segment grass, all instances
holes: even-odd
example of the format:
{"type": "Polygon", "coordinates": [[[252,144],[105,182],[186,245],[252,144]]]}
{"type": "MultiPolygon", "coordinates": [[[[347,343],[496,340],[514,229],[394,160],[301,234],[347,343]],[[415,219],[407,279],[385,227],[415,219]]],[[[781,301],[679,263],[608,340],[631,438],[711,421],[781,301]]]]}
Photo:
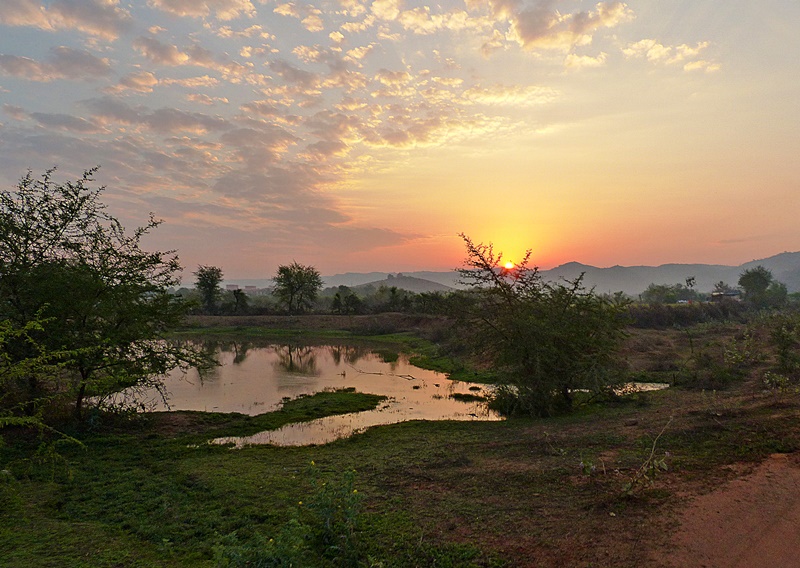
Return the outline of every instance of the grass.
{"type": "MultiPolygon", "coordinates": [[[[220,435],[242,435],[292,422],[376,405],[378,399],[352,392],[325,393],[289,402],[282,410],[257,417],[224,414],[159,413],[124,422],[104,421],[97,432],[79,434],[84,445],[61,448],[70,470],[53,470],[27,462],[20,444],[0,448],[0,469],[12,470],[15,479],[0,481],[0,566],[215,566],[223,551],[268,549],[270,540],[291,533],[295,520],[301,521],[303,543],[316,530],[305,515],[322,483],[337,483],[345,472],[355,470],[354,487],[362,497],[357,534],[357,565],[392,567],[433,566],[656,566],[666,537],[674,527],[674,513],[690,494],[707,491],[733,475],[730,464],[757,462],[772,453],[800,450],[800,399],[795,392],[763,393],[759,366],[755,368],[717,393],[688,387],[646,393],[646,403],[634,396],[579,408],[574,414],[548,419],[515,419],[502,422],[411,422],[374,428],[353,437],[322,446],[294,448],[250,447],[237,451],[204,443],[220,435]],[[628,496],[623,489],[648,458],[661,430],[654,454],[669,467],[628,496]]],[[[667,353],[680,370],[693,355],[684,333],[670,330],[631,337],[628,355],[632,374],[668,366],[667,353]]],[[[692,349],[716,353],[731,332],[701,329],[692,338],[692,349]]],[[[322,553],[306,561],[308,566],[343,566],[336,556],[322,553]]]]}

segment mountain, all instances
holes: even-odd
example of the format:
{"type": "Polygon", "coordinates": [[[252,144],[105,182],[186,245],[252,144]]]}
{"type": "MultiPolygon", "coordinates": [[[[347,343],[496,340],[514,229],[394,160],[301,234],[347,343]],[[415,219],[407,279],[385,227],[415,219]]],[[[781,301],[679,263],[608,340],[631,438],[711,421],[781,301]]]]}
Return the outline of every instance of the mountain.
{"type": "Polygon", "coordinates": [[[695,277],[695,289],[701,292],[710,292],[718,281],[723,281],[735,287],[742,269],[738,267],[719,265],[689,264],[668,264],[655,267],[643,266],[599,268],[575,263],[569,263],[541,273],[543,277],[550,280],[575,279],[583,272],[585,286],[594,288],[597,293],[610,293],[621,291],[629,295],[636,296],[645,290],[651,283],[660,284],[685,284],[687,278],[695,277]]]}
{"type": "Polygon", "coordinates": [[[417,293],[430,292],[445,292],[452,291],[453,288],[434,281],[400,274],[395,275],[389,274],[386,279],[371,282],[353,286],[352,289],[358,291],[364,291],[370,287],[377,289],[382,286],[393,287],[417,293]]]}
{"type": "Polygon", "coordinates": [[[760,265],[770,270],[776,280],[785,284],[790,292],[800,291],[800,252],[786,252],[767,258],[753,261],[737,266],[698,264],[667,264],[655,267],[643,266],[598,268],[573,262],[542,272],[543,277],[553,280],[562,278],[573,279],[585,272],[584,283],[589,287],[594,287],[598,293],[621,291],[632,296],[640,295],[651,283],[660,284],[685,284],[687,278],[694,277],[695,281],[694,288],[701,292],[710,292],[716,283],[722,281],[735,287],[741,274],[745,271],[760,265]]]}
{"type": "MultiPolygon", "coordinates": [[[[584,282],[587,287],[594,287],[598,293],[610,293],[621,291],[632,296],[638,296],[651,284],[684,284],[688,277],[695,277],[695,289],[701,292],[710,292],[716,283],[722,281],[732,286],[736,286],[741,273],[756,266],[761,265],[770,270],[776,280],[785,284],[790,292],[800,292],[800,252],[784,252],[767,258],[751,261],[738,266],[699,264],[666,264],[659,266],[616,266],[600,268],[575,262],[571,262],[541,272],[543,277],[550,280],[573,279],[585,272],[584,282]]],[[[381,285],[392,286],[413,291],[443,291],[461,288],[458,274],[455,270],[442,272],[425,271],[407,272],[401,274],[382,272],[348,273],[322,277],[327,288],[342,285],[353,287],[370,284],[377,288],[381,285]]],[[[272,286],[272,279],[228,280],[224,284],[255,285],[260,288],[272,286]]]]}

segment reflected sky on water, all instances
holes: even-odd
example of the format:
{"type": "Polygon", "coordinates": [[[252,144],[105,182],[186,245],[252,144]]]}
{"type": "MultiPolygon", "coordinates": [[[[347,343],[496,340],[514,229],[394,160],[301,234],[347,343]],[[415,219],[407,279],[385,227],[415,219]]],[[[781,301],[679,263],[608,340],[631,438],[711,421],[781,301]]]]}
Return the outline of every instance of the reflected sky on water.
{"type": "MultiPolygon", "coordinates": [[[[384,356],[365,346],[331,345],[256,345],[245,342],[207,344],[207,349],[215,351],[221,365],[203,374],[193,369],[186,373],[175,371],[168,377],[166,384],[170,409],[241,413],[254,415],[275,410],[285,400],[330,389],[353,388],[359,392],[383,395],[389,398],[375,410],[325,418],[306,423],[289,425],[279,430],[264,432],[246,438],[222,439],[218,443],[294,445],[321,444],[350,435],[371,426],[413,420],[500,420],[500,416],[486,408],[485,403],[460,401],[451,397],[455,394],[485,395],[489,386],[450,380],[443,374],[414,367],[402,353],[395,361],[387,362],[384,356]]],[[[157,403],[156,410],[166,410],[164,403],[157,403]]]]}

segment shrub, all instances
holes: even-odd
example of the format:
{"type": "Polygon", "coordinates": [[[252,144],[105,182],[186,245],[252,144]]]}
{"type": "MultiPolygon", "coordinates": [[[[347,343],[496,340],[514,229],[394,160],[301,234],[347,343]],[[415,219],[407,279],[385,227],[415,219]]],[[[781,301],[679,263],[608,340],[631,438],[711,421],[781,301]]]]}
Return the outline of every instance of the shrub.
{"type": "Polygon", "coordinates": [[[491,245],[475,244],[462,234],[467,247],[466,268],[460,270],[462,282],[470,287],[468,300],[454,316],[460,319],[461,329],[474,354],[491,365],[505,386],[496,393],[497,403],[493,406],[541,416],[549,415],[572,408],[574,392],[579,389],[597,393],[613,386],[621,380],[616,353],[624,334],[626,303],[596,295],[583,287],[581,278],[563,283],[544,282],[536,268],[527,267],[529,254],[515,267],[508,269],[502,267],[502,255],[496,255],[491,245]]]}

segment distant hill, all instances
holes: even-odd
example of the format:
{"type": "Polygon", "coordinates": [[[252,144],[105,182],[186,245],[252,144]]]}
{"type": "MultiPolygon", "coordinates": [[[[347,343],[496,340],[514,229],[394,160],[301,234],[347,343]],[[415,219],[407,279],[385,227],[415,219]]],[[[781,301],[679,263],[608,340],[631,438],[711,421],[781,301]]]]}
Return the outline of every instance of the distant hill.
{"type": "Polygon", "coordinates": [[[584,283],[601,293],[621,291],[632,296],[640,295],[651,283],[660,284],[685,284],[686,278],[695,277],[695,289],[701,292],[710,292],[716,283],[722,281],[735,287],[742,272],[760,265],[771,271],[775,279],[785,284],[790,292],[800,291],[800,252],[781,254],[735,266],[698,264],[667,264],[655,267],[643,266],[599,268],[572,262],[541,272],[544,277],[550,279],[574,279],[584,272],[584,283]]]}
{"type": "Polygon", "coordinates": [[[454,288],[429,280],[400,274],[396,275],[389,274],[386,279],[379,280],[350,287],[354,290],[359,291],[363,291],[371,287],[377,289],[383,286],[392,287],[417,293],[430,292],[445,292],[452,291],[454,288]]]}
{"type": "Polygon", "coordinates": [[[413,272],[394,273],[382,272],[358,273],[351,273],[339,274],[331,276],[322,276],[326,287],[345,285],[349,287],[355,287],[364,284],[386,283],[381,281],[387,280],[391,276],[397,278],[398,276],[411,278],[428,281],[444,286],[449,289],[455,289],[461,287],[458,282],[458,274],[454,271],[441,272],[427,271],[417,271],[413,272]]]}
{"type": "MultiPolygon", "coordinates": [[[[800,252],[785,252],[767,258],[751,261],[738,266],[699,264],[667,264],[659,266],[616,266],[603,268],[572,262],[542,272],[543,277],[553,280],[573,279],[585,272],[584,283],[601,293],[621,291],[632,296],[640,294],[651,284],[684,284],[688,277],[695,277],[695,289],[701,292],[710,292],[717,282],[721,281],[736,287],[740,275],[745,270],[761,265],[771,271],[775,279],[785,284],[790,292],[800,292],[800,252]]],[[[326,287],[344,285],[350,287],[386,285],[417,292],[426,291],[444,291],[461,288],[457,271],[419,271],[403,273],[399,275],[385,272],[349,273],[322,277],[326,287]]],[[[228,280],[224,284],[255,285],[261,288],[272,286],[271,279],[228,280]]]]}

